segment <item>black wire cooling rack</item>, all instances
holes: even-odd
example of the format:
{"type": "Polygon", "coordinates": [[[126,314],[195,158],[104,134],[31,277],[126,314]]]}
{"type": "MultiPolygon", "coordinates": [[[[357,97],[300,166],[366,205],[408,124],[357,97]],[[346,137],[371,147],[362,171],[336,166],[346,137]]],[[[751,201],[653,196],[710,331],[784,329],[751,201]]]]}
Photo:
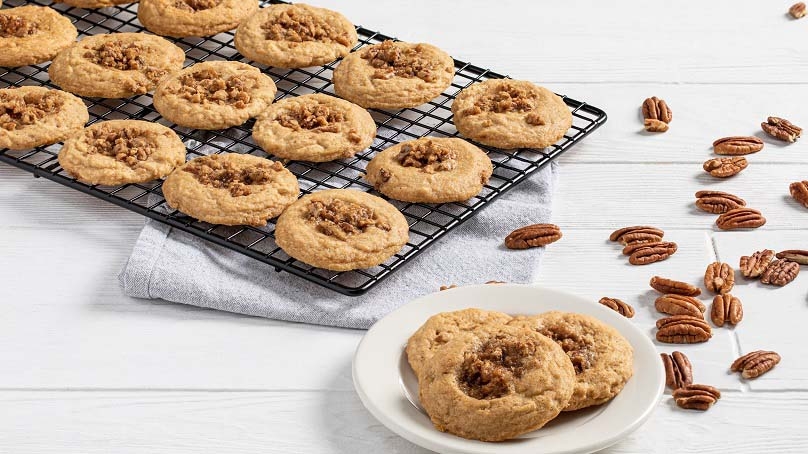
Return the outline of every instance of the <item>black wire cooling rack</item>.
{"type": "MultiPolygon", "coordinates": [[[[606,114],[600,109],[564,96],[575,120],[571,129],[558,143],[543,150],[505,151],[484,147],[494,164],[493,176],[480,194],[465,202],[434,205],[391,201],[408,219],[411,239],[402,250],[386,262],[374,268],[344,272],[334,272],[312,267],[289,257],[274,242],[274,226],[271,222],[266,228],[218,226],[198,221],[168,207],[162,195],[160,182],[109,187],[83,184],[70,177],[57,163],[58,145],[21,152],[0,149],[0,161],[125,208],[273,266],[278,271],[285,271],[346,295],[362,295],[508,190],[555,159],[606,121],[606,114]]],[[[443,95],[417,108],[394,111],[370,110],[379,130],[375,143],[367,150],[350,159],[327,163],[287,162],[288,169],[297,176],[303,193],[329,188],[350,188],[373,192],[372,187],[362,180],[365,164],[379,151],[399,142],[426,136],[453,137],[458,135],[452,122],[451,103],[459,91],[475,82],[505,76],[455,59],[456,75],[451,86],[443,95]]],[[[33,1],[5,0],[7,8],[29,3],[52,6],[73,21],[81,36],[104,33],[145,31],[137,20],[137,4],[88,11],[43,0],[33,1]]],[[[187,145],[189,158],[212,153],[235,152],[267,156],[251,139],[252,122],[223,131],[204,131],[173,127],[187,145]]],[[[336,62],[323,67],[291,70],[258,66],[275,80],[278,88],[278,99],[310,93],[332,93],[331,76],[336,62]]],[[[136,119],[157,122],[172,126],[153,109],[151,95],[142,95],[130,99],[114,100],[86,99],[92,122],[116,119],[136,119]]],[[[246,60],[234,49],[232,33],[224,33],[211,38],[172,40],[186,52],[186,63],[191,64],[207,60],[246,60]]],[[[12,69],[0,68],[0,87],[28,85],[53,86],[48,79],[47,64],[12,69]]],[[[393,38],[358,26],[359,47],[393,38]]],[[[262,4],[284,2],[271,0],[262,4]]]]}

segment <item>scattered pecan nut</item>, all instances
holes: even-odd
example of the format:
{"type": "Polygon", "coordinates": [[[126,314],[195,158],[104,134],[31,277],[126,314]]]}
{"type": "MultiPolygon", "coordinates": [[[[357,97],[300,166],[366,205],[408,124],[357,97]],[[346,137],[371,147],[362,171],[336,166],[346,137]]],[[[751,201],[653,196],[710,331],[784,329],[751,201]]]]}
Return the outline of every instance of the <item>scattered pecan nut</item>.
{"type": "Polygon", "coordinates": [[[610,241],[620,242],[625,245],[629,243],[626,239],[635,238],[638,234],[651,235],[661,238],[664,237],[664,231],[655,227],[649,226],[629,226],[614,231],[610,236],[610,241]]]}
{"type": "Polygon", "coordinates": [[[562,237],[562,233],[557,225],[549,224],[534,224],[517,229],[510,233],[505,239],[505,244],[508,249],[526,249],[534,247],[542,247],[558,241],[562,237]]]}
{"type": "Polygon", "coordinates": [[[718,294],[728,293],[734,287],[734,271],[730,264],[719,262],[709,264],[705,272],[704,283],[708,291],[718,294]]]}
{"type": "Polygon", "coordinates": [[[653,119],[644,119],[644,129],[649,132],[665,132],[669,129],[669,125],[661,120],[653,119]]]}
{"type": "Polygon", "coordinates": [[[742,155],[737,157],[719,158],[710,159],[703,164],[703,169],[711,175],[718,178],[725,178],[733,176],[739,173],[743,170],[748,167],[748,161],[742,155]]]}
{"type": "Polygon", "coordinates": [[[795,19],[800,19],[806,15],[806,4],[803,2],[798,2],[791,6],[788,11],[791,16],[795,19]]]}
{"type": "Polygon", "coordinates": [[[673,391],[673,397],[677,405],[681,408],[703,411],[707,410],[721,398],[721,394],[719,390],[709,385],[691,384],[680,388],[673,391]]]}
{"type": "Polygon", "coordinates": [[[637,242],[629,243],[623,248],[622,253],[623,255],[630,256],[636,251],[641,248],[653,245],[661,244],[661,241],[639,241],[637,242]]]}
{"type": "Polygon", "coordinates": [[[767,249],[755,252],[750,256],[741,256],[739,265],[742,275],[747,278],[759,278],[763,273],[773,259],[775,254],[773,250],[767,249]]]}
{"type": "Polygon", "coordinates": [[[664,343],[683,344],[701,343],[709,340],[712,336],[712,330],[709,325],[703,318],[689,315],[674,315],[660,319],[656,323],[657,330],[656,337],[657,340],[664,343]]]}
{"type": "Polygon", "coordinates": [[[729,193],[718,191],[698,191],[695,195],[697,199],[695,203],[697,207],[706,212],[714,214],[722,214],[728,211],[746,206],[746,201],[739,197],[729,193]]]}
{"type": "Polygon", "coordinates": [[[626,245],[638,243],[660,242],[665,234],[660,229],[640,229],[629,232],[621,236],[619,240],[622,244],[626,245]]]}
{"type": "Polygon", "coordinates": [[[635,314],[635,310],[632,306],[617,298],[604,297],[599,300],[599,303],[617,312],[627,318],[633,318],[635,314]]]}
{"type": "Polygon", "coordinates": [[[657,311],[670,315],[690,315],[696,317],[703,317],[703,312],[706,312],[706,307],[702,302],[695,298],[687,296],[674,294],[667,294],[659,297],[655,300],[655,307],[657,311]]]}
{"type": "Polygon", "coordinates": [[[629,256],[629,263],[633,265],[645,265],[665,260],[675,253],[678,248],[677,244],[673,242],[660,242],[658,243],[644,243],[629,256]]]}
{"type": "Polygon", "coordinates": [[[777,258],[797,263],[801,265],[808,265],[808,250],[784,250],[776,254],[777,258]]]}
{"type": "Polygon", "coordinates": [[[651,278],[649,283],[652,288],[657,291],[664,294],[675,294],[687,296],[697,296],[701,294],[701,289],[693,285],[683,282],[657,276],[651,278]]]}
{"type": "Polygon", "coordinates": [[[778,259],[771,262],[764,272],[761,277],[761,283],[778,286],[785,286],[794,280],[800,272],[800,266],[798,263],[782,259],[778,259]]]}
{"type": "Polygon", "coordinates": [[[647,120],[649,119],[658,120],[666,124],[672,122],[672,112],[671,110],[665,101],[654,96],[655,97],[648,98],[643,102],[642,111],[643,118],[647,120]]]}
{"type": "Polygon", "coordinates": [[[767,118],[767,121],[762,123],[761,126],[764,131],[771,136],[780,140],[790,142],[794,142],[801,136],[802,128],[798,127],[787,120],[777,117],[772,116],[767,118]]]}
{"type": "Polygon", "coordinates": [[[807,208],[808,208],[808,180],[804,181],[800,181],[791,183],[789,187],[791,196],[798,202],[807,208]]]}
{"type": "Polygon", "coordinates": [[[762,216],[761,212],[751,208],[743,207],[734,209],[722,214],[717,218],[716,222],[717,228],[724,230],[747,229],[757,228],[766,224],[766,218],[762,216]]]}
{"type": "Polygon", "coordinates": [[[728,293],[716,295],[713,301],[711,312],[711,319],[714,324],[719,327],[724,326],[725,322],[736,326],[743,318],[743,309],[741,301],[736,297],[728,293]]]}
{"type": "Polygon", "coordinates": [[[440,286],[439,290],[442,291],[448,290],[451,289],[459,287],[455,284],[450,284],[452,285],[444,285],[440,286]]]}
{"type": "Polygon", "coordinates": [[[746,379],[754,379],[766,373],[776,366],[781,360],[780,355],[772,351],[757,350],[742,356],[733,362],[730,368],[732,372],[741,372],[742,377],[746,379]]]}
{"type": "Polygon", "coordinates": [[[761,151],[764,147],[764,143],[760,138],[752,136],[734,136],[719,139],[713,142],[713,149],[716,154],[723,155],[745,155],[755,153],[761,151]]]}
{"type": "Polygon", "coordinates": [[[675,350],[672,354],[660,353],[666,374],[666,385],[673,390],[692,384],[692,366],[687,356],[683,353],[675,350]]]}

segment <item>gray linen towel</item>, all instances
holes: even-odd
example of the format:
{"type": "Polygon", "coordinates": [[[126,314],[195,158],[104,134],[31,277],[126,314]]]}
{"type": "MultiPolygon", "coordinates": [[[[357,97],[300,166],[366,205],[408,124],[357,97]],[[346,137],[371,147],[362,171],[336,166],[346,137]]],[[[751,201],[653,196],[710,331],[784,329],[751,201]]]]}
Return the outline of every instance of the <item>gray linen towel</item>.
{"type": "Polygon", "coordinates": [[[557,178],[557,165],[553,163],[528,179],[487,207],[470,220],[439,240],[419,256],[403,266],[365,295],[357,297],[347,297],[285,272],[278,273],[270,266],[149,219],[118,279],[126,295],[135,297],[156,299],[281,320],[342,327],[366,329],[389,312],[419,296],[437,291],[441,285],[458,284],[474,284],[494,280],[518,283],[534,282],[543,249],[511,251],[504,248],[503,239],[513,229],[529,224],[550,222],[552,197],[557,178]]]}

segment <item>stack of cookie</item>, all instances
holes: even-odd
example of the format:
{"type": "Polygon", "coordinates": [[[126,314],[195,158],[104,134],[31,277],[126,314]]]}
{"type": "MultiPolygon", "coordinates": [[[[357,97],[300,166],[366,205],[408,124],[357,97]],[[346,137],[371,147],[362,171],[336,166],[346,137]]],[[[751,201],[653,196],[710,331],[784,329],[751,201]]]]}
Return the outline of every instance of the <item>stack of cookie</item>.
{"type": "Polygon", "coordinates": [[[502,441],[540,428],[564,411],[573,411],[608,402],[620,392],[633,373],[633,350],[628,341],[613,328],[590,316],[554,311],[532,316],[510,316],[504,313],[474,309],[436,314],[428,320],[410,338],[406,347],[407,358],[418,379],[420,401],[437,429],[466,438],[487,441],[502,441]]]}

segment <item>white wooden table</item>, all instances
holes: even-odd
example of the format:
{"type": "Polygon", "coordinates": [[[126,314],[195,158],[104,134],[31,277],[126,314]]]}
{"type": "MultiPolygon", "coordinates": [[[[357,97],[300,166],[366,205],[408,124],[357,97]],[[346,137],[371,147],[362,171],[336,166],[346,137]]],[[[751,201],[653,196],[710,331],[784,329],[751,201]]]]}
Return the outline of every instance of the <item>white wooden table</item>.
{"type": "MultiPolygon", "coordinates": [[[[319,0],[314,3],[342,11],[355,22],[405,39],[432,42],[462,59],[544,85],[608,110],[609,122],[564,158],[554,220],[564,229],[565,239],[549,248],[539,283],[595,298],[606,295],[623,298],[637,307],[636,323],[653,335],[653,296],[646,283],[654,273],[698,283],[707,264],[718,257],[736,266],[740,255],[764,248],[808,248],[808,212],[788,197],[788,182],[808,178],[808,137],[790,147],[765,138],[766,150],[750,157],[750,168],[727,182],[713,179],[700,170],[718,136],[759,134],[759,122],[774,114],[808,126],[808,19],[793,21],[784,16],[790,2],[718,1],[689,4],[635,0],[622,2],[442,1],[355,1],[319,0]],[[736,192],[765,213],[769,224],[753,233],[717,233],[709,216],[693,209],[693,194],[704,187],[736,192]],[[648,223],[664,228],[681,249],[671,260],[646,267],[630,267],[606,238],[614,227],[648,223]],[[668,134],[643,134],[638,108],[643,99],[654,94],[669,101],[675,115],[668,134]]],[[[366,453],[412,453],[424,451],[391,433],[364,410],[351,386],[350,357],[363,332],[291,324],[121,296],[116,279],[143,222],[139,216],[0,164],[0,372],[0,453],[366,453]]],[[[721,387],[725,397],[706,414],[680,411],[665,397],[649,423],[608,453],[707,453],[808,452],[808,363],[805,359],[808,277],[803,276],[786,288],[775,289],[741,281],[734,292],[745,302],[746,318],[737,329],[718,329],[709,344],[681,347],[694,361],[696,380],[721,387]],[[783,362],[763,379],[742,383],[726,369],[738,353],[760,348],[780,351],[783,362]]]]}

